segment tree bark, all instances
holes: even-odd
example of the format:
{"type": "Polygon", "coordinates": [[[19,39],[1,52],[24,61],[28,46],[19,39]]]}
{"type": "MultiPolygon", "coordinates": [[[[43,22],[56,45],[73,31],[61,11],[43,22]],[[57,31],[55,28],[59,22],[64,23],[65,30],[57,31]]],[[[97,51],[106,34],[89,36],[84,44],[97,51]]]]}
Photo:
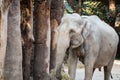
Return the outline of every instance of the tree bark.
{"type": "Polygon", "coordinates": [[[22,71],[22,51],[21,40],[20,25],[20,0],[12,0],[12,2],[9,9],[8,16],[8,32],[7,45],[6,56],[5,61],[5,65],[4,76],[5,80],[23,80],[22,71]]]}
{"type": "Polygon", "coordinates": [[[3,74],[4,70],[4,66],[5,58],[6,51],[7,39],[7,22],[8,10],[11,0],[1,0],[0,5],[0,80],[4,80],[4,72],[3,74]]]}
{"type": "Polygon", "coordinates": [[[82,0],[78,0],[78,4],[77,13],[81,14],[82,10],[82,0]]]}
{"type": "Polygon", "coordinates": [[[62,15],[63,17],[64,9],[64,4],[63,0],[52,0],[51,4],[50,17],[51,22],[50,20],[51,24],[51,47],[50,60],[50,70],[55,68],[55,63],[56,53],[55,55],[56,51],[56,43],[58,34],[57,29],[57,28],[61,21],[62,15]]]}
{"type": "Polygon", "coordinates": [[[23,60],[22,65],[23,63],[23,79],[25,80],[29,80],[30,78],[30,71],[31,73],[30,69],[31,63],[30,64],[31,58],[32,48],[32,44],[34,40],[33,33],[33,14],[32,10],[33,12],[32,7],[33,9],[32,4],[33,6],[32,0],[22,0],[21,3],[21,17],[22,15],[21,22],[21,27],[22,41],[22,46],[23,60]]]}
{"type": "Polygon", "coordinates": [[[48,80],[50,79],[48,75],[49,75],[49,66],[50,50],[50,6],[51,0],[35,0],[34,11],[34,15],[35,15],[34,17],[35,21],[34,19],[35,23],[34,21],[35,26],[34,24],[35,28],[35,41],[34,56],[34,61],[33,76],[34,80],[48,80]]]}

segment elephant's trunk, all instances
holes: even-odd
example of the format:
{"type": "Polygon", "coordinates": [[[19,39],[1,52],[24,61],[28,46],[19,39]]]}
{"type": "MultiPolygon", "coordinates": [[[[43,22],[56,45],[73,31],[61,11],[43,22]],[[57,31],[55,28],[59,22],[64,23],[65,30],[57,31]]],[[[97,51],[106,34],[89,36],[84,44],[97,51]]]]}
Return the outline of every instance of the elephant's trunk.
{"type": "Polygon", "coordinates": [[[62,63],[63,63],[66,51],[69,46],[69,41],[70,43],[69,37],[62,35],[62,37],[60,33],[57,44],[57,48],[56,51],[57,49],[56,54],[56,64],[55,68],[56,72],[56,76],[60,76],[61,75],[61,71],[62,63]],[[64,39],[64,37],[65,37],[65,38],[64,39]]]}
{"type": "Polygon", "coordinates": [[[65,53],[67,49],[67,47],[66,49],[64,45],[63,48],[61,45],[60,47],[58,43],[57,49],[56,58],[56,65],[55,69],[57,70],[57,69],[61,68],[65,55],[65,53]]]}

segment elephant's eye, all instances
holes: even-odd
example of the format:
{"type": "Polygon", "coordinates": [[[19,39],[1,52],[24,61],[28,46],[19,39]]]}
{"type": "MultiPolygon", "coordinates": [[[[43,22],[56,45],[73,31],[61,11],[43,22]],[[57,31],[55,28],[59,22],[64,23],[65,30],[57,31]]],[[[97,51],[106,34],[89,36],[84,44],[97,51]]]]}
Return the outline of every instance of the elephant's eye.
{"type": "Polygon", "coordinates": [[[76,32],[72,29],[71,28],[70,33],[74,33],[76,32]]]}
{"type": "Polygon", "coordinates": [[[70,35],[71,38],[75,33],[75,32],[72,28],[69,33],[70,35]]]}

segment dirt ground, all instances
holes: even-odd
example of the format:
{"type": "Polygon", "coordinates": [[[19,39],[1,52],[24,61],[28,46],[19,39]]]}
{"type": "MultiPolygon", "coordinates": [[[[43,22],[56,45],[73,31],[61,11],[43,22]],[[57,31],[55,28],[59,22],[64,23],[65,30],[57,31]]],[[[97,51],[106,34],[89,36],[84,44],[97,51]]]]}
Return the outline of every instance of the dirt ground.
{"type": "MultiPolygon", "coordinates": [[[[112,73],[111,71],[113,77],[114,78],[110,80],[120,80],[120,61],[116,60],[115,59],[114,65],[112,69],[112,73]]],[[[93,80],[104,80],[104,76],[103,67],[100,72],[97,68],[95,71],[93,76],[93,80]]],[[[76,74],[76,80],[84,80],[84,68],[78,68],[76,74]]]]}
{"type": "MultiPolygon", "coordinates": [[[[112,69],[112,73],[111,71],[113,77],[114,78],[110,80],[120,80],[120,60],[118,61],[119,60],[115,60],[114,65],[112,69]]],[[[84,74],[85,70],[84,72],[84,66],[80,63],[78,63],[78,67],[76,73],[76,79],[74,80],[84,80],[84,74]]],[[[103,67],[100,72],[97,68],[94,73],[93,78],[92,80],[104,80],[104,76],[103,67]]],[[[66,73],[68,72],[67,65],[64,69],[66,73]]],[[[29,80],[34,80],[32,78],[29,80]]]]}
{"type": "MultiPolygon", "coordinates": [[[[112,75],[113,79],[110,80],[120,80],[120,60],[115,60],[114,63],[112,70],[111,74],[112,72],[112,75]]],[[[76,79],[74,80],[84,80],[85,69],[84,68],[83,63],[82,65],[79,61],[78,66],[76,73],[76,79]]],[[[97,68],[95,71],[93,75],[93,76],[92,80],[104,80],[104,72],[103,67],[100,72],[97,68]]],[[[65,70],[66,74],[68,71],[68,70],[66,67],[65,70]]]]}

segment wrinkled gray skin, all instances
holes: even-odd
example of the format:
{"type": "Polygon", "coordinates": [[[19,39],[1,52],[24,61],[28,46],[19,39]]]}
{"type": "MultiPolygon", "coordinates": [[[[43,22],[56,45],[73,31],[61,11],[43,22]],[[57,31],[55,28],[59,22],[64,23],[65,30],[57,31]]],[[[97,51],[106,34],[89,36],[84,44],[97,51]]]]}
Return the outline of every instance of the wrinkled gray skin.
{"type": "Polygon", "coordinates": [[[75,80],[76,67],[78,59],[85,65],[85,79],[83,80],[92,80],[92,75],[94,71],[95,67],[96,68],[104,67],[104,73],[105,75],[104,80],[110,80],[111,71],[116,53],[118,42],[118,36],[112,27],[108,25],[102,21],[96,16],[79,16],[79,15],[75,13],[73,14],[67,14],[64,16],[63,17],[60,25],[58,30],[59,32],[57,44],[56,61],[56,68],[55,66],[56,73],[56,77],[59,78],[60,78],[61,72],[60,74],[61,69],[61,65],[62,65],[65,54],[68,48],[69,48],[69,58],[68,60],[69,74],[72,79],[75,80]]]}

